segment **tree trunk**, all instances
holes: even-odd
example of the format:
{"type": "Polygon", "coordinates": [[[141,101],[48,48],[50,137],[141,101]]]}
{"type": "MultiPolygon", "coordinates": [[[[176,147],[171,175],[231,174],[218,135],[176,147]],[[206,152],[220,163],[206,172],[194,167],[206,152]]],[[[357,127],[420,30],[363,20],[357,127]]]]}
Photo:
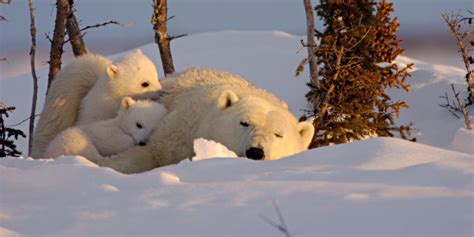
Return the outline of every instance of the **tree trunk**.
{"type": "Polygon", "coordinates": [[[319,88],[318,73],[318,68],[317,59],[315,54],[315,50],[316,44],[314,37],[315,37],[315,32],[314,17],[313,12],[314,10],[311,3],[311,0],[303,0],[306,14],[307,28],[307,43],[308,57],[310,72],[310,81],[315,88],[319,88]]]}
{"type": "Polygon", "coordinates": [[[32,0],[29,0],[30,20],[31,18],[30,30],[32,43],[31,47],[30,52],[31,61],[30,61],[33,80],[33,91],[32,104],[29,123],[29,127],[28,148],[28,153],[30,156],[33,142],[33,137],[35,118],[37,100],[38,82],[35,67],[36,40],[35,14],[33,6],[32,0]]]}
{"type": "Polygon", "coordinates": [[[54,79],[59,72],[61,68],[61,61],[63,50],[64,39],[65,33],[65,26],[67,15],[67,10],[69,5],[67,0],[57,0],[56,4],[57,10],[54,30],[53,37],[51,44],[50,57],[49,65],[48,82],[48,89],[54,79]]]}
{"type": "Polygon", "coordinates": [[[155,42],[158,45],[162,62],[162,64],[165,75],[173,74],[175,71],[173,62],[170,47],[170,38],[167,32],[167,0],[153,0],[153,10],[154,8],[153,15],[151,21],[153,28],[155,32],[155,42]]]}
{"type": "Polygon", "coordinates": [[[87,53],[87,49],[84,42],[82,37],[80,28],[76,18],[74,14],[73,5],[74,7],[74,0],[69,0],[67,9],[66,10],[67,14],[66,25],[65,25],[67,33],[69,37],[70,42],[74,56],[77,57],[83,55],[87,53]]]}

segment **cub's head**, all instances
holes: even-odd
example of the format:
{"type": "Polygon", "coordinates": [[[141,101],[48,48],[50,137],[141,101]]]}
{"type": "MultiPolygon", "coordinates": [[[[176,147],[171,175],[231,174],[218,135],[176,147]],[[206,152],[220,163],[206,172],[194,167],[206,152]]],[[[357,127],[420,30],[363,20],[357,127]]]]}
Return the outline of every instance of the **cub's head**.
{"type": "Polygon", "coordinates": [[[277,159],[307,150],[314,133],[314,129],[311,123],[307,122],[299,122],[287,109],[258,97],[252,96],[248,96],[240,98],[231,90],[225,90],[220,95],[215,106],[208,116],[209,125],[203,128],[208,131],[201,131],[201,134],[208,134],[207,139],[212,139],[223,144],[240,156],[244,156],[256,160],[272,160],[277,159]]]}
{"type": "Polygon", "coordinates": [[[121,96],[133,96],[155,91],[162,89],[160,82],[158,80],[158,75],[154,63],[139,49],[134,52],[125,54],[124,56],[112,64],[108,65],[106,69],[106,75],[108,79],[111,90],[121,96]]]}
{"type": "Polygon", "coordinates": [[[167,110],[163,105],[156,102],[145,100],[138,100],[136,101],[129,97],[126,97],[122,99],[120,110],[118,114],[119,120],[119,125],[122,131],[128,135],[132,137],[136,145],[146,145],[148,138],[159,120],[167,114],[167,110]]]}

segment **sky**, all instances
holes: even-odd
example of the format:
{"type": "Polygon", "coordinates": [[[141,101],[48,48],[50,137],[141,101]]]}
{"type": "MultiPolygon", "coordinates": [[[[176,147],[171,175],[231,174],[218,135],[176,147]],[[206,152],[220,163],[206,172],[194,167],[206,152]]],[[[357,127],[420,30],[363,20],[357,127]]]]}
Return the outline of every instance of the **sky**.
{"type": "MultiPolygon", "coordinates": [[[[171,35],[190,34],[213,31],[232,30],[278,30],[301,36],[305,34],[305,18],[302,0],[171,0],[169,4],[169,15],[177,16],[169,22],[169,31],[171,35]]],[[[153,42],[153,30],[150,24],[151,8],[151,0],[82,0],[76,2],[76,15],[83,26],[114,20],[120,21],[124,26],[112,25],[105,27],[89,30],[85,36],[85,41],[91,51],[106,54],[116,53],[148,43],[153,42]]],[[[393,0],[397,12],[393,15],[398,17],[401,25],[399,35],[404,40],[403,45],[411,50],[406,54],[427,53],[442,50],[451,51],[455,50],[455,46],[441,17],[441,13],[456,11],[460,9],[473,9],[473,0],[393,0]]],[[[12,0],[10,5],[0,5],[0,14],[6,17],[9,21],[0,23],[0,58],[7,57],[9,62],[0,64],[1,77],[18,75],[28,71],[28,54],[30,45],[28,0],[12,0]]],[[[36,12],[38,51],[38,65],[46,65],[49,48],[49,43],[46,39],[45,34],[52,34],[55,12],[53,0],[34,1],[36,12]]],[[[66,46],[65,60],[71,57],[71,50],[66,46]]],[[[435,62],[447,63],[445,59],[431,58],[435,62]]],[[[317,27],[322,28],[318,20],[317,27]]]]}

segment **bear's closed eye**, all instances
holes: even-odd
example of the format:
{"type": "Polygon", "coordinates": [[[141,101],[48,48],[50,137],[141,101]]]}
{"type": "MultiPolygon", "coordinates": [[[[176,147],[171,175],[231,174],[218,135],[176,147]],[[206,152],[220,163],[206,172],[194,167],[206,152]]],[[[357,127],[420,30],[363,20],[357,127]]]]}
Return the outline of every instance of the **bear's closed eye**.
{"type": "Polygon", "coordinates": [[[243,122],[240,122],[240,126],[241,125],[245,127],[248,127],[249,125],[249,123],[245,122],[241,121],[243,122]]]}

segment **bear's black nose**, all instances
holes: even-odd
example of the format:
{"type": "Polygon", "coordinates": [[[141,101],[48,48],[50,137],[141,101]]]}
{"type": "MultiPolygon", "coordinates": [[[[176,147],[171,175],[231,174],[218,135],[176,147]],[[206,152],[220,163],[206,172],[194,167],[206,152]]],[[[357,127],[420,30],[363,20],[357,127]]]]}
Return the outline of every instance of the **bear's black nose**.
{"type": "Polygon", "coordinates": [[[140,143],[139,141],[139,146],[145,146],[147,144],[145,142],[141,141],[140,143]]]}
{"type": "Polygon", "coordinates": [[[263,150],[259,148],[252,147],[246,150],[246,157],[255,160],[261,160],[263,159],[265,155],[263,150]]]}

